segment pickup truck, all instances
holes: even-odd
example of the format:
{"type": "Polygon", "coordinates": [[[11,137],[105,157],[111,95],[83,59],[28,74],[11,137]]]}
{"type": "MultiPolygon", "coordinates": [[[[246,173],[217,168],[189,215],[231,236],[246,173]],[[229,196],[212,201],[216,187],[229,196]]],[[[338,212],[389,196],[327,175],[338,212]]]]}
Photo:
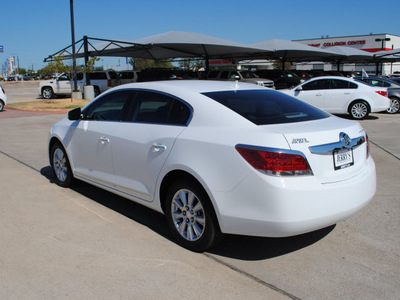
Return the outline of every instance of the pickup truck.
{"type": "MultiPolygon", "coordinates": [[[[90,80],[90,84],[94,86],[95,97],[96,96],[108,89],[119,85],[119,77],[115,71],[98,71],[91,73],[87,73],[77,72],[77,87],[79,91],[83,91],[83,88],[86,84],[86,76],[89,76],[90,80]]],[[[60,96],[71,95],[73,87],[73,82],[70,75],[65,72],[54,79],[42,81],[38,89],[38,94],[42,96],[45,99],[52,99],[55,95],[60,96]]]]}

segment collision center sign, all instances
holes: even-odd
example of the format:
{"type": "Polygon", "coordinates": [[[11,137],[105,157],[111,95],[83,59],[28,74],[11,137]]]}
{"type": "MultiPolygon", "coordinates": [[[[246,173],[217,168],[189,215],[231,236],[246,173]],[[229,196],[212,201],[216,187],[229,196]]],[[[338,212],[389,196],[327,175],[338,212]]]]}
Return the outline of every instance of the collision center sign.
{"type": "Polygon", "coordinates": [[[322,44],[322,47],[326,47],[341,46],[351,46],[360,45],[364,45],[366,44],[366,40],[352,40],[348,41],[340,41],[330,42],[320,43],[308,44],[310,46],[317,47],[321,47],[321,43],[322,44]]]}

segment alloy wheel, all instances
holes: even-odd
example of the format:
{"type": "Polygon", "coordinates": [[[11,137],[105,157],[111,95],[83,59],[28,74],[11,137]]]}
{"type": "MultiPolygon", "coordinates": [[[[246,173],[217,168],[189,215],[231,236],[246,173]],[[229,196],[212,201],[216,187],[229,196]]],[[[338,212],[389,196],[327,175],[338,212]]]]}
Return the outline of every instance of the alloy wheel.
{"type": "Polygon", "coordinates": [[[172,219],[174,223],[176,229],[181,236],[185,239],[192,242],[200,239],[204,232],[206,223],[205,222],[205,212],[202,204],[195,194],[191,191],[186,189],[181,189],[175,193],[172,201],[171,210],[172,219]]]}

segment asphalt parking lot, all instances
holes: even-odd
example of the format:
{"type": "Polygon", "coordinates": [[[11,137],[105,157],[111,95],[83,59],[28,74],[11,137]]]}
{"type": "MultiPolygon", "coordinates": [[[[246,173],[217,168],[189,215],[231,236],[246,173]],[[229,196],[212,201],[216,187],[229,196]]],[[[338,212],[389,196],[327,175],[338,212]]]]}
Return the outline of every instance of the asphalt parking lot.
{"type": "MultiPolygon", "coordinates": [[[[18,112],[7,109],[0,113],[0,299],[170,299],[174,298],[209,299],[400,299],[400,185],[400,115],[373,114],[361,123],[368,133],[371,143],[371,152],[377,166],[378,188],[375,197],[367,207],[347,220],[325,229],[296,237],[277,239],[236,236],[227,236],[222,244],[206,253],[192,253],[176,245],[172,240],[163,216],[137,204],[83,183],[72,189],[63,189],[53,183],[47,156],[47,134],[51,125],[65,116],[59,114],[18,112]]],[[[34,82],[27,86],[4,86],[10,102],[35,101],[34,82]]]]}

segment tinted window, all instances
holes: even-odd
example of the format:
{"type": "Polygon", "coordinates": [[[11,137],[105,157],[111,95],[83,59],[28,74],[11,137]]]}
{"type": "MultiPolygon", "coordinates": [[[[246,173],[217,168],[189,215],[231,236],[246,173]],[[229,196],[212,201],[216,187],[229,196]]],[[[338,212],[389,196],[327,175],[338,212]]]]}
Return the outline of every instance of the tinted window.
{"type": "Polygon", "coordinates": [[[76,77],[77,75],[77,80],[83,80],[83,76],[84,78],[83,73],[77,73],[76,77]]]}
{"type": "Polygon", "coordinates": [[[135,99],[135,102],[131,120],[135,122],[146,123],[160,124],[183,125],[187,124],[191,115],[190,110],[185,104],[167,95],[159,93],[147,91],[139,91],[135,99]]]}
{"type": "Polygon", "coordinates": [[[217,77],[219,73],[219,71],[210,71],[207,77],[211,79],[212,78],[217,78],[217,77]]]}
{"type": "Polygon", "coordinates": [[[133,79],[134,77],[134,73],[132,72],[120,72],[122,73],[118,73],[121,79],[133,79]]]}
{"type": "Polygon", "coordinates": [[[330,89],[342,89],[357,88],[357,85],[351,82],[343,80],[333,79],[331,80],[330,81],[330,89]]]}
{"type": "Polygon", "coordinates": [[[110,78],[113,79],[119,79],[119,77],[117,73],[113,71],[110,71],[109,74],[110,78]]]}
{"type": "Polygon", "coordinates": [[[325,79],[321,80],[315,80],[305,84],[302,87],[303,90],[313,90],[328,89],[329,85],[329,81],[325,79]]]}
{"type": "Polygon", "coordinates": [[[229,73],[229,71],[222,71],[220,75],[220,78],[223,79],[228,79],[229,73]]]}
{"type": "Polygon", "coordinates": [[[247,90],[215,92],[205,93],[203,94],[222,104],[252,122],[258,125],[288,123],[315,120],[325,118],[330,115],[292,97],[276,91],[267,89],[265,90],[247,90]]]}
{"type": "Polygon", "coordinates": [[[90,79],[107,79],[107,76],[105,72],[97,72],[93,73],[87,73],[87,75],[88,75],[90,79]]]}
{"type": "Polygon", "coordinates": [[[92,104],[84,113],[85,119],[89,120],[102,121],[119,121],[123,120],[127,111],[126,111],[129,105],[129,101],[131,98],[133,91],[118,91],[111,93],[105,95],[92,104]]]}

